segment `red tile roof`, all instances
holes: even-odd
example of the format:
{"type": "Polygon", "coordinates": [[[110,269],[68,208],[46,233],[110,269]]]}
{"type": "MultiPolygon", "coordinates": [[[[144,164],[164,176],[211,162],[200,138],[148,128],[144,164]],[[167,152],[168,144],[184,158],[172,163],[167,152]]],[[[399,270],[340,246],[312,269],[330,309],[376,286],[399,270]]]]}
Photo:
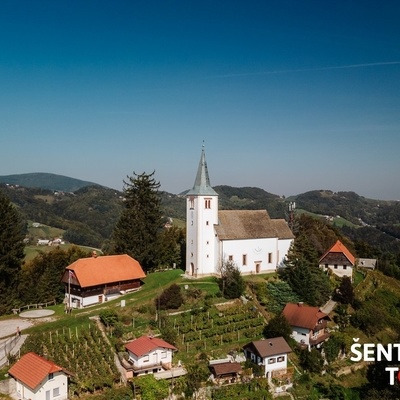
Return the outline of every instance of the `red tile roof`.
{"type": "Polygon", "coordinates": [[[321,311],[318,307],[313,307],[301,304],[302,303],[287,303],[283,311],[283,314],[288,321],[289,325],[302,328],[313,329],[317,324],[320,319],[326,319],[330,320],[329,316],[321,311]]]}
{"type": "Polygon", "coordinates": [[[162,339],[148,336],[143,336],[129,343],[125,346],[127,350],[139,357],[148,353],[158,348],[163,348],[170,349],[174,351],[178,349],[177,348],[163,340],[162,339]]]}
{"type": "Polygon", "coordinates": [[[62,280],[64,283],[68,283],[68,275],[69,271],[72,271],[72,278],[71,283],[78,284],[82,287],[87,287],[101,285],[116,282],[122,282],[132,280],[145,278],[146,276],[138,261],[125,254],[126,255],[116,255],[92,257],[79,259],[67,267],[62,280]]]}
{"type": "Polygon", "coordinates": [[[341,242],[342,241],[337,240],[337,242],[320,258],[320,262],[330,253],[341,253],[345,255],[345,256],[349,261],[352,265],[355,265],[355,258],[352,254],[341,242]]]}
{"type": "Polygon", "coordinates": [[[63,368],[57,365],[51,361],[45,359],[35,353],[31,352],[21,357],[9,370],[9,374],[22,383],[33,390],[51,373],[63,371],[63,368]]]}

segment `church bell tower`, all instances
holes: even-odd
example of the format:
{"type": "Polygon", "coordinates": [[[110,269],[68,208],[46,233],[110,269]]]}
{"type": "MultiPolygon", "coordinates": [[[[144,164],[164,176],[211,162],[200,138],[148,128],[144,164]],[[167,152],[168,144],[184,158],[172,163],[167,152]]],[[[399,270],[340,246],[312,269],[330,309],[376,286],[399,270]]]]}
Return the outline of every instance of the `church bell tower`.
{"type": "Polygon", "coordinates": [[[193,188],[187,193],[186,214],[186,274],[196,277],[198,276],[215,274],[217,266],[217,258],[218,254],[215,234],[214,225],[218,224],[218,195],[211,186],[210,183],[205,155],[204,145],[203,143],[199,166],[193,188]]]}

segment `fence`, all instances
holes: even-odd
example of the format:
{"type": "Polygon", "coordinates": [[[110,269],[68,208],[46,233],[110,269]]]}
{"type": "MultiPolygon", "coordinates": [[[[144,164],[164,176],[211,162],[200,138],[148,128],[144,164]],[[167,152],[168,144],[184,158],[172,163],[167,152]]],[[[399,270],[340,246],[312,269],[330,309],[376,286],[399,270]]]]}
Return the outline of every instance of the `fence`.
{"type": "MultiPolygon", "coordinates": [[[[18,336],[20,335],[17,335],[6,339],[4,343],[0,344],[0,365],[2,359],[7,357],[15,346],[20,337],[18,336]]],[[[0,366],[1,368],[1,364],[0,366]]]]}
{"type": "Polygon", "coordinates": [[[12,310],[14,314],[18,314],[22,312],[23,311],[33,309],[31,308],[40,309],[45,308],[49,306],[50,305],[56,305],[56,301],[55,299],[53,300],[48,302],[32,304],[26,305],[19,308],[16,308],[12,309],[12,310]]]}

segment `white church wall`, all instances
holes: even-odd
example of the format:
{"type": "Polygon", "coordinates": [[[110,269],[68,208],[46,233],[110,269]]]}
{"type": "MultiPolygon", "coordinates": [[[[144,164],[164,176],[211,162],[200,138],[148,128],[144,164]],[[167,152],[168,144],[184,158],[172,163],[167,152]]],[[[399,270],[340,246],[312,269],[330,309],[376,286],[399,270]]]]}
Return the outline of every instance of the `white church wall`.
{"type": "Polygon", "coordinates": [[[277,265],[280,265],[284,260],[287,255],[291,245],[293,241],[293,239],[282,239],[278,240],[278,250],[277,265]]]}
{"type": "Polygon", "coordinates": [[[239,268],[242,274],[251,274],[272,272],[276,270],[278,251],[278,242],[276,238],[264,238],[260,239],[232,240],[223,240],[221,247],[221,253],[224,260],[226,261],[231,259],[239,268]]]}

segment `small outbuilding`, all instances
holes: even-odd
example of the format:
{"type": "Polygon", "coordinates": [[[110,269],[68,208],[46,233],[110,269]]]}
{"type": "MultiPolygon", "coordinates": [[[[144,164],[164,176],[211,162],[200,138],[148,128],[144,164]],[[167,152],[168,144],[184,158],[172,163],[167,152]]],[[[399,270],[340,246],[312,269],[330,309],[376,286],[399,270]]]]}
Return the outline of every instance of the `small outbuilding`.
{"type": "Polygon", "coordinates": [[[219,383],[231,383],[235,382],[242,371],[242,368],[240,363],[232,361],[215,362],[211,361],[209,365],[209,369],[212,374],[215,381],[219,383]]]}

